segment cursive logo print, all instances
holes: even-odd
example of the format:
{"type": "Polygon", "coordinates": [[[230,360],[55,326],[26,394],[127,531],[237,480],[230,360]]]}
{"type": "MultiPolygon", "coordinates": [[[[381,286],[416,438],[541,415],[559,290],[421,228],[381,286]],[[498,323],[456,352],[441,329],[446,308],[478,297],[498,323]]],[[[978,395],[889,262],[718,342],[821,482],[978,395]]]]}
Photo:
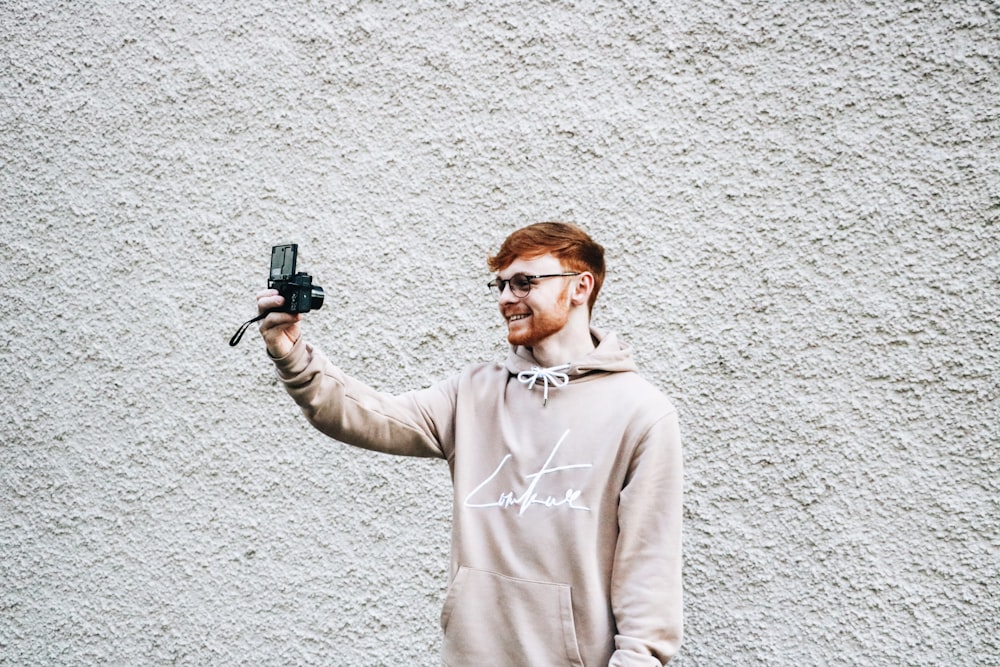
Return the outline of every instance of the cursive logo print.
{"type": "Polygon", "coordinates": [[[505,455],[493,472],[467,495],[464,502],[465,506],[471,508],[496,508],[507,509],[519,505],[518,515],[523,515],[529,506],[537,505],[549,508],[565,507],[575,510],[591,511],[589,507],[579,504],[582,491],[567,487],[561,495],[550,495],[538,489],[542,481],[559,473],[575,469],[591,468],[593,464],[575,464],[551,467],[552,460],[571,431],[567,430],[555,445],[540,469],[526,477],[530,484],[519,496],[515,490],[503,491],[492,502],[474,502],[474,498],[481,494],[486,501],[490,497],[486,487],[495,480],[511,458],[511,454],[505,455]]]}

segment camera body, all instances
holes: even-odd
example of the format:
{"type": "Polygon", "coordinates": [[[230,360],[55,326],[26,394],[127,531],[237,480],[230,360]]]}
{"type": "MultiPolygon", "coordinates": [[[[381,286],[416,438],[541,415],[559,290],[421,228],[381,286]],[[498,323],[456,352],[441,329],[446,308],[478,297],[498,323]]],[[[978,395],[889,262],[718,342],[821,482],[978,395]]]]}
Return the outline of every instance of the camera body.
{"type": "Polygon", "coordinates": [[[325,297],[324,288],[313,284],[312,278],[308,273],[296,272],[297,244],[272,246],[270,273],[267,287],[277,290],[285,300],[284,305],[276,310],[280,312],[303,313],[321,308],[325,297]]]}

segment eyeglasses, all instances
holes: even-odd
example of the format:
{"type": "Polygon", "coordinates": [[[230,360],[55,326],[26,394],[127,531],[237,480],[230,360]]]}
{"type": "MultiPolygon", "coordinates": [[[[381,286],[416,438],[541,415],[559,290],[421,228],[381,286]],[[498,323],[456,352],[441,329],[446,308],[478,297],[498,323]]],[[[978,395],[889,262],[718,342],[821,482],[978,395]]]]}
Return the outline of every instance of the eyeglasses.
{"type": "Polygon", "coordinates": [[[537,280],[554,277],[564,277],[580,275],[583,272],[566,272],[553,274],[533,275],[516,274],[510,278],[505,280],[498,277],[487,284],[495,298],[499,300],[505,289],[509,286],[514,296],[520,298],[526,297],[537,280]]]}

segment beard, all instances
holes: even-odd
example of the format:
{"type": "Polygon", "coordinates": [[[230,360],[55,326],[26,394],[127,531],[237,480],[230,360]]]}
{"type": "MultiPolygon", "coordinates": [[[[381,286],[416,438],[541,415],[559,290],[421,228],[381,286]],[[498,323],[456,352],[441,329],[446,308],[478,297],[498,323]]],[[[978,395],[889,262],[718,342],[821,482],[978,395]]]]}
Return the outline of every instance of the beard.
{"type": "MultiPolygon", "coordinates": [[[[562,330],[569,320],[570,310],[570,296],[568,288],[550,309],[543,311],[529,308],[531,314],[526,319],[508,323],[508,341],[511,345],[529,347],[533,347],[550,336],[562,330]]],[[[520,309],[514,308],[512,312],[517,313],[524,312],[520,309]]]]}

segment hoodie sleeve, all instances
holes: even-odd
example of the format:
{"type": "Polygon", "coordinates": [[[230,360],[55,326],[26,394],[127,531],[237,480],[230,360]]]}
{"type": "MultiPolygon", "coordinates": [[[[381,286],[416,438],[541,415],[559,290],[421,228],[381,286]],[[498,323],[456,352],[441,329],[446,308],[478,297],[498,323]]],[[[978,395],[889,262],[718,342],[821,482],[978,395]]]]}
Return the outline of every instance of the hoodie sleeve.
{"type": "Polygon", "coordinates": [[[683,474],[680,436],[676,411],[671,411],[649,429],[635,450],[619,503],[619,534],[612,575],[611,602],[618,630],[609,667],[650,667],[666,664],[678,651],[682,637],[682,618],[681,539],[683,474]]]}
{"type": "Polygon", "coordinates": [[[446,458],[453,448],[451,435],[455,401],[456,380],[445,381],[422,390],[396,396],[380,392],[345,374],[330,362],[322,352],[300,339],[286,356],[273,359],[278,377],[311,424],[320,431],[336,440],[367,449],[397,455],[446,458]]]}

